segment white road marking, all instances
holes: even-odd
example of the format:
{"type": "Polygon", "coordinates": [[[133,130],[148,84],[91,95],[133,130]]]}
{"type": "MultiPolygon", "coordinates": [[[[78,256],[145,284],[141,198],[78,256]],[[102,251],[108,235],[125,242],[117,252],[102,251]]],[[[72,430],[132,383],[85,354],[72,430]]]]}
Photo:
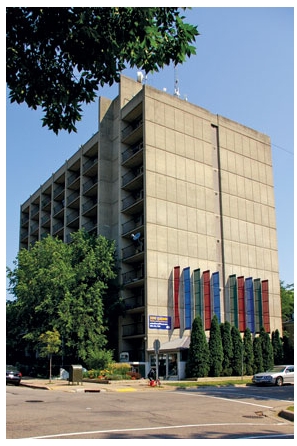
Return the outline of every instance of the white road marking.
{"type": "MultiPolygon", "coordinates": [[[[137,428],[115,429],[104,430],[88,431],[74,432],[49,435],[35,437],[23,438],[23,439],[41,439],[62,437],[73,436],[85,435],[100,434],[121,433],[138,432],[150,431],[155,430],[160,430],[181,429],[185,428],[208,427],[231,426],[255,426],[255,423],[204,423],[200,424],[193,424],[185,425],[167,426],[149,427],[137,428]]],[[[257,423],[257,426],[275,426],[284,425],[287,423],[278,422],[274,423],[257,423]]]]}
{"type": "Polygon", "coordinates": [[[273,406],[261,405],[259,404],[242,401],[236,400],[238,399],[233,399],[222,397],[208,395],[204,395],[198,394],[196,392],[191,394],[186,392],[178,392],[178,394],[185,394],[202,398],[218,399],[230,402],[241,404],[250,405],[264,408],[271,409],[273,408],[273,406]]]}

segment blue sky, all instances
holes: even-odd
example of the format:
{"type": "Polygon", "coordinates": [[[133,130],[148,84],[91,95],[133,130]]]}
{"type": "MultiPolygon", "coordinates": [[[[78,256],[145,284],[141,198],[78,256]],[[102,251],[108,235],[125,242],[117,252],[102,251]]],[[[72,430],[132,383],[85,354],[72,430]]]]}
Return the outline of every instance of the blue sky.
{"type": "MultiPolygon", "coordinates": [[[[272,147],[279,257],[280,279],[286,284],[294,283],[294,98],[294,8],[268,7],[223,7],[195,8],[185,13],[189,22],[198,26],[200,34],[196,41],[197,54],[176,70],[181,97],[216,114],[229,118],[270,136],[272,147]]],[[[12,267],[18,251],[19,235],[20,206],[42,184],[98,130],[98,102],[84,107],[84,115],[76,134],[61,133],[57,136],[41,125],[42,112],[29,110],[26,105],[10,104],[8,99],[6,105],[6,266],[12,267]]],[[[174,92],[174,67],[170,66],[158,74],[148,75],[147,83],[158,89],[166,88],[169,94],[174,92]]],[[[99,89],[99,95],[114,98],[118,92],[118,85],[99,89]]],[[[136,70],[127,69],[124,74],[136,79],[136,70]]]]}

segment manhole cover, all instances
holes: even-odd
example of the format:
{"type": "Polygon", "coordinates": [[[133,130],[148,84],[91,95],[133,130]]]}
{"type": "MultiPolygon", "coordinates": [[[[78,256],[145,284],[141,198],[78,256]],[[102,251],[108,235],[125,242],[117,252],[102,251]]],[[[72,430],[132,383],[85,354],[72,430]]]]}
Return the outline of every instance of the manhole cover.
{"type": "Polygon", "coordinates": [[[41,400],[27,400],[24,402],[33,403],[41,403],[45,401],[41,400]]]}
{"type": "Polygon", "coordinates": [[[243,416],[244,418],[255,419],[259,418],[260,417],[265,417],[265,415],[263,414],[261,415],[247,415],[243,416]]]}

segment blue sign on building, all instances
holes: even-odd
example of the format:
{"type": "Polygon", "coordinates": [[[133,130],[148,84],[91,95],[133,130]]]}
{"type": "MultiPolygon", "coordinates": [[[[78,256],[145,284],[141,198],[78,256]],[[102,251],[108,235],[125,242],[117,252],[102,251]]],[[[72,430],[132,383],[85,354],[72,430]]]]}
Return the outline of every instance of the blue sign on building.
{"type": "Polygon", "coordinates": [[[149,315],[149,328],[152,329],[157,329],[170,330],[171,328],[171,317],[167,316],[161,316],[153,315],[149,315]]]}

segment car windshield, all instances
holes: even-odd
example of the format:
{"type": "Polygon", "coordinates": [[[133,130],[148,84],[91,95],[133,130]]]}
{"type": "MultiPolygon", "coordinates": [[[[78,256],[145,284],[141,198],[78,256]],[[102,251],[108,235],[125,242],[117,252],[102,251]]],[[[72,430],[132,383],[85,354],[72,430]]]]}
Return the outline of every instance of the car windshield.
{"type": "Polygon", "coordinates": [[[271,369],[266,372],[272,372],[276,373],[275,372],[277,373],[284,372],[285,368],[284,366],[276,366],[271,369]]]}

